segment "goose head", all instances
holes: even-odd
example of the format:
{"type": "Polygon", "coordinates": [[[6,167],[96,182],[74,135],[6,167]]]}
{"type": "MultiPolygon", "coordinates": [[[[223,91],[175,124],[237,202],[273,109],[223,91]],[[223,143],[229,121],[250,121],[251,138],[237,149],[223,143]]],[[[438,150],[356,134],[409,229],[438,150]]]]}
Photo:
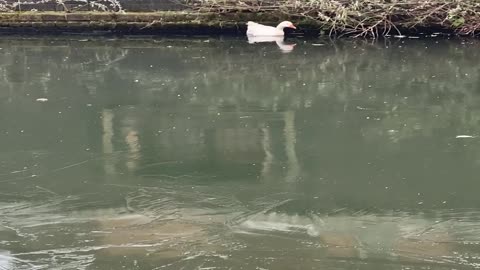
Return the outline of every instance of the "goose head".
{"type": "Polygon", "coordinates": [[[283,30],[285,28],[289,28],[296,29],[296,28],[293,24],[292,22],[288,21],[284,21],[277,25],[279,26],[275,27],[280,30],[283,30]]]}

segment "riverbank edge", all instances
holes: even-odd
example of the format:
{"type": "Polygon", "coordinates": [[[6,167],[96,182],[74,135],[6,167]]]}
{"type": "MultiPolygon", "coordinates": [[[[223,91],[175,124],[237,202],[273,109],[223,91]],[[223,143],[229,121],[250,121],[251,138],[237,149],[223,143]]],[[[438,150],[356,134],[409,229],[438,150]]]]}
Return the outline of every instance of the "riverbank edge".
{"type": "MultiPolygon", "coordinates": [[[[316,36],[328,33],[329,29],[325,28],[319,21],[288,15],[275,11],[254,13],[250,12],[237,12],[223,13],[184,11],[134,12],[121,13],[117,12],[77,12],[73,13],[50,11],[52,12],[16,12],[0,13],[0,34],[76,34],[105,35],[112,34],[145,35],[171,34],[178,35],[208,35],[213,34],[244,35],[247,21],[254,21],[270,25],[274,25],[283,20],[291,20],[298,28],[294,35],[316,36]]],[[[441,32],[447,34],[454,34],[454,30],[444,29],[432,29],[418,27],[414,29],[403,29],[402,34],[409,34],[441,32]]]]}
{"type": "MultiPolygon", "coordinates": [[[[183,34],[187,35],[210,34],[230,34],[235,35],[244,34],[246,27],[246,22],[250,20],[273,25],[282,20],[293,20],[293,18],[280,13],[246,13],[242,12],[218,14],[214,13],[183,11],[163,11],[159,12],[134,12],[124,13],[102,12],[77,12],[73,13],[59,12],[30,12],[0,13],[0,33],[20,34],[25,33],[61,34],[66,33],[101,34],[183,34]]],[[[321,34],[322,26],[318,23],[303,19],[296,22],[300,29],[302,34],[315,35],[321,34]]]]}

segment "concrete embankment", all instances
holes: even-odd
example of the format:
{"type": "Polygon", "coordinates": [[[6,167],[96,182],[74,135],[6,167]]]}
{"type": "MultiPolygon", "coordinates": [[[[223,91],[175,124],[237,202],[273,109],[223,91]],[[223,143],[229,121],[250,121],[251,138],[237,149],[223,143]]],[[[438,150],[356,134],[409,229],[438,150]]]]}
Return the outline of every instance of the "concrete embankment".
{"type": "MultiPolygon", "coordinates": [[[[20,34],[25,33],[47,33],[62,34],[73,33],[96,34],[170,34],[191,35],[214,34],[242,34],[245,30],[247,21],[252,20],[274,25],[279,21],[291,18],[278,13],[261,14],[249,13],[233,13],[217,14],[213,13],[181,11],[141,12],[122,13],[114,12],[78,12],[72,13],[49,11],[51,12],[32,12],[0,13],[0,33],[20,34]]],[[[320,33],[321,27],[317,23],[304,20],[296,22],[300,29],[299,33],[308,35],[320,33]]]]}
{"type": "Polygon", "coordinates": [[[402,36],[407,35],[447,33],[445,34],[476,36],[480,31],[480,5],[477,0],[392,1],[386,0],[339,1],[335,0],[307,1],[273,0],[249,0],[243,1],[231,0],[58,0],[0,0],[0,33],[53,33],[57,34],[72,33],[95,34],[144,34],[148,35],[163,34],[195,35],[214,34],[245,34],[246,22],[250,20],[274,26],[282,20],[291,20],[297,27],[296,35],[317,35],[323,33],[334,36],[378,37],[392,35],[402,36]]]}

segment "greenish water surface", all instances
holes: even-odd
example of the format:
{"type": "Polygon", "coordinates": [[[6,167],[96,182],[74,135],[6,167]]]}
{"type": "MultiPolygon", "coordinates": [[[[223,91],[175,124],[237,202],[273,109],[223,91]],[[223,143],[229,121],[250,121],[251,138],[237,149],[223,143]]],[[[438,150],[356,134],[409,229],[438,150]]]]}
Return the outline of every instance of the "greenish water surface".
{"type": "Polygon", "coordinates": [[[0,269],[250,269],[254,270],[327,269],[480,269],[480,75],[480,44],[479,40],[417,39],[391,39],[373,42],[361,40],[294,40],[249,44],[246,39],[196,37],[192,38],[83,39],[73,37],[39,38],[2,37],[0,45],[0,269]]]}

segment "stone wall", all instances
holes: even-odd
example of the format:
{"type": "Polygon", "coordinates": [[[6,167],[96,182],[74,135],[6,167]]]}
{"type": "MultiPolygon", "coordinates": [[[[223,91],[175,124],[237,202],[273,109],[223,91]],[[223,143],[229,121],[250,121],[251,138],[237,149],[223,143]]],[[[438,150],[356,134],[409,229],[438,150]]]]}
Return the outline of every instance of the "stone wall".
{"type": "MultiPolygon", "coordinates": [[[[270,14],[266,16],[254,13],[227,13],[223,14],[209,13],[198,13],[191,11],[173,11],[139,12],[73,12],[69,13],[63,12],[45,11],[47,12],[12,12],[0,13],[0,34],[26,34],[45,33],[66,34],[77,33],[94,35],[115,34],[144,34],[149,35],[156,34],[195,35],[212,34],[244,34],[246,29],[246,22],[250,20],[273,24],[287,18],[281,14],[270,14]]],[[[307,24],[298,23],[304,30],[305,34],[309,28],[307,24]]]]}
{"type": "Polygon", "coordinates": [[[118,2],[115,0],[71,0],[63,1],[63,5],[60,1],[52,0],[21,0],[23,1],[8,0],[0,1],[0,5],[3,1],[5,5],[13,7],[14,11],[29,11],[33,10],[42,11],[66,11],[64,9],[80,11],[89,11],[96,10],[101,5],[106,7],[111,11],[118,11],[117,2],[121,9],[130,12],[143,12],[166,11],[178,11],[187,9],[186,1],[178,0],[118,0],[118,2]],[[92,2],[98,3],[100,5],[91,5],[92,2]]]}

